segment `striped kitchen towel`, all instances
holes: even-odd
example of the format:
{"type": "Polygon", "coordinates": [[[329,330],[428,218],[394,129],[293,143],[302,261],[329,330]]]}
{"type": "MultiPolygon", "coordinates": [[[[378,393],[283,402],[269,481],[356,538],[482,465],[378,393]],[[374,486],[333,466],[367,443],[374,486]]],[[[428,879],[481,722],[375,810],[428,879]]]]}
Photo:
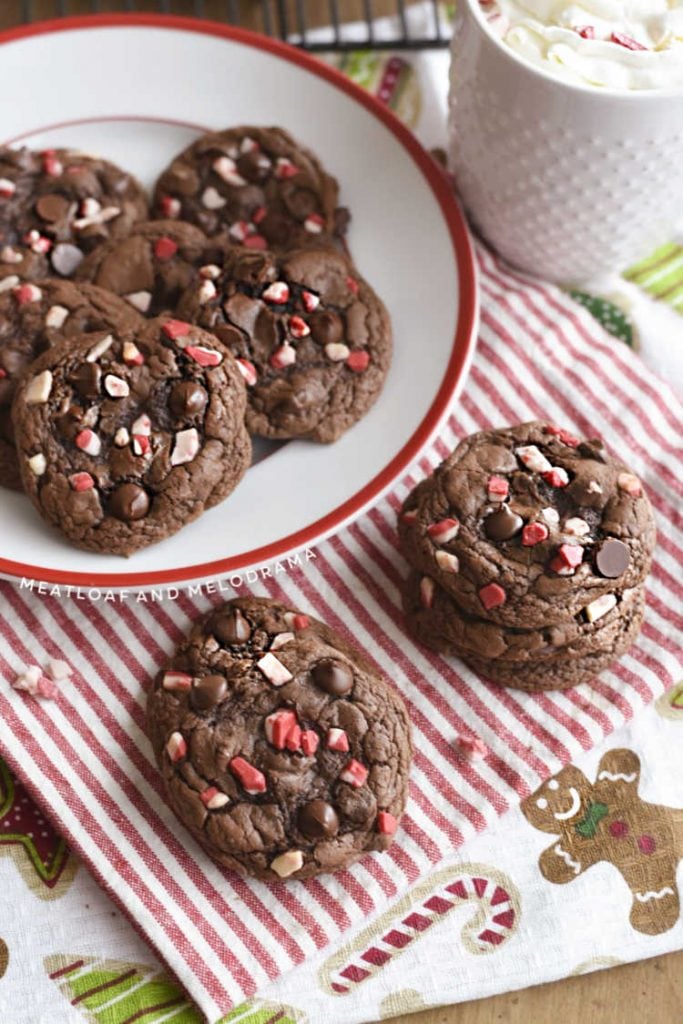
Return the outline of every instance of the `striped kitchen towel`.
{"type": "Polygon", "coordinates": [[[212,865],[167,809],[144,727],[145,690],[150,679],[199,614],[220,598],[180,596],[177,601],[101,603],[35,595],[6,583],[0,586],[5,611],[0,628],[0,744],[8,761],[92,872],[163,958],[211,1021],[332,940],[353,923],[384,908],[389,900],[538,785],[542,779],[596,743],[683,675],[682,621],[683,513],[683,408],[627,347],[607,335],[587,311],[558,289],[514,275],[480,249],[482,316],[479,343],[467,385],[440,436],[396,489],[354,524],[320,546],[304,570],[263,581],[253,589],[312,611],[366,651],[407,700],[415,730],[416,752],[408,809],[393,848],[383,856],[371,855],[336,876],[274,885],[248,881],[212,865]],[[597,434],[646,482],[657,515],[659,542],[647,590],[648,608],[641,638],[621,662],[592,682],[563,693],[528,694],[500,689],[479,679],[462,665],[416,647],[403,631],[398,584],[406,568],[396,546],[395,514],[407,491],[469,432],[536,417],[552,420],[588,437],[597,434]],[[56,701],[39,703],[7,685],[19,669],[49,656],[66,658],[76,670],[56,701]],[[459,758],[454,740],[462,731],[481,735],[490,753],[472,764],[459,758]]]}

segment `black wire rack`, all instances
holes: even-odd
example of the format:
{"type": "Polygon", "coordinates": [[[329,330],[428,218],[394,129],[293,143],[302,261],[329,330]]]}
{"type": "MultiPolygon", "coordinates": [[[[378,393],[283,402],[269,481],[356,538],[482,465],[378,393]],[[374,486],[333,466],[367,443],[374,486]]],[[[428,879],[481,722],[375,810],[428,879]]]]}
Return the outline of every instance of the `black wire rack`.
{"type": "Polygon", "coordinates": [[[448,42],[445,5],[438,0],[424,0],[412,11],[413,4],[405,0],[265,0],[162,0],[135,3],[130,0],[109,3],[98,0],[0,0],[0,26],[6,27],[40,19],[109,12],[139,12],[196,16],[252,29],[290,42],[310,51],[348,51],[360,49],[424,49],[444,47],[448,42]],[[381,33],[377,28],[377,18],[382,18],[381,33]]]}

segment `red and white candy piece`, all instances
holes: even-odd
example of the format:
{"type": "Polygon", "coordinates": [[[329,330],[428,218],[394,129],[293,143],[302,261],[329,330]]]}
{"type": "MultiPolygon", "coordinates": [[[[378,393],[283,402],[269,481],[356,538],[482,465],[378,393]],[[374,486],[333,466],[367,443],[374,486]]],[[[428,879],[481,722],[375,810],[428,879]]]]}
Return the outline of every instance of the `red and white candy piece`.
{"type": "Polygon", "coordinates": [[[486,610],[490,610],[506,603],[507,597],[505,590],[497,583],[491,582],[479,590],[478,595],[481,603],[486,610]]]}
{"type": "Polygon", "coordinates": [[[37,694],[39,682],[42,674],[41,669],[33,664],[17,675],[11,685],[13,689],[27,692],[33,696],[37,694]]]}
{"type": "Polygon", "coordinates": [[[69,476],[69,482],[72,489],[76,492],[82,492],[95,488],[95,483],[93,478],[88,472],[79,472],[69,476]]]}
{"type": "Polygon", "coordinates": [[[634,474],[627,472],[619,472],[617,479],[617,485],[619,489],[633,497],[638,497],[642,495],[642,486],[640,481],[634,474]]]}
{"type": "Polygon", "coordinates": [[[208,186],[204,191],[201,198],[202,205],[207,209],[214,210],[219,209],[226,205],[227,200],[212,186],[208,186]]]}
{"type": "Polygon", "coordinates": [[[346,361],[346,365],[352,372],[361,373],[367,369],[370,361],[370,356],[368,352],[364,350],[358,350],[356,351],[352,351],[346,361]]]}
{"type": "Polygon", "coordinates": [[[107,352],[112,345],[114,340],[112,335],[106,335],[90,349],[86,357],[86,361],[92,363],[97,361],[103,354],[107,352]]]}
{"type": "Polygon", "coordinates": [[[135,343],[127,341],[123,343],[122,352],[123,361],[128,365],[132,366],[141,365],[144,363],[144,357],[142,353],[135,343]]]}
{"type": "Polygon", "coordinates": [[[246,792],[251,795],[255,795],[266,791],[267,786],[264,774],[257,769],[242,757],[236,757],[230,762],[229,767],[246,792]]]}
{"type": "Polygon", "coordinates": [[[23,262],[24,256],[12,246],[6,245],[0,249],[0,262],[12,264],[17,264],[23,262]]]}
{"type": "Polygon", "coordinates": [[[590,603],[584,608],[584,612],[589,622],[594,622],[603,617],[617,605],[617,597],[613,594],[604,594],[590,603]]]}
{"type": "Polygon", "coordinates": [[[58,329],[62,327],[69,315],[69,311],[67,308],[60,305],[53,305],[48,310],[45,319],[45,327],[58,329]]]}
{"type": "Polygon", "coordinates": [[[97,456],[101,450],[101,442],[99,437],[95,432],[88,428],[82,430],[76,435],[75,440],[76,446],[87,454],[93,456],[97,456]]]}
{"type": "Polygon", "coordinates": [[[169,758],[172,763],[176,763],[182,760],[187,754],[187,744],[181,733],[176,731],[172,733],[167,741],[165,749],[169,758]]]}
{"type": "Polygon", "coordinates": [[[339,752],[348,752],[350,748],[349,742],[347,734],[343,729],[337,728],[330,728],[327,733],[326,744],[327,749],[339,752]]]}
{"type": "Polygon", "coordinates": [[[266,206],[259,206],[252,212],[251,216],[251,220],[253,224],[258,225],[264,220],[268,212],[266,206]]]}
{"type": "Polygon", "coordinates": [[[148,436],[140,434],[133,434],[132,439],[132,449],[135,456],[147,456],[151,451],[151,443],[148,436]]]}
{"type": "Polygon", "coordinates": [[[584,550],[582,546],[567,543],[563,543],[558,547],[557,557],[568,567],[574,569],[583,561],[584,550]]]}
{"type": "Polygon", "coordinates": [[[277,687],[283,686],[293,678],[293,676],[283,663],[272,653],[268,651],[257,663],[257,667],[271,684],[277,687]]]}
{"type": "Polygon", "coordinates": [[[487,494],[489,501],[496,502],[501,502],[509,495],[509,484],[507,480],[499,476],[493,475],[487,480],[487,494]]]}
{"type": "MultiPolygon", "coordinates": [[[[162,332],[171,340],[177,342],[190,334],[192,325],[186,322],[175,319],[169,319],[162,325],[162,332]]],[[[185,347],[180,344],[179,347],[185,347]]]]}
{"type": "Polygon", "coordinates": [[[51,679],[57,682],[61,682],[71,677],[73,673],[72,667],[65,660],[49,658],[47,666],[47,673],[51,679]]]}
{"type": "Polygon", "coordinates": [[[143,290],[127,294],[124,297],[131,306],[143,314],[147,313],[150,307],[152,299],[152,295],[150,291],[144,290],[143,290]]]}
{"type": "Polygon", "coordinates": [[[241,358],[237,358],[236,362],[239,370],[248,386],[253,386],[257,383],[258,375],[255,366],[248,360],[241,358]]]}
{"type": "Polygon", "coordinates": [[[257,234],[250,234],[244,241],[244,246],[249,249],[262,251],[268,249],[268,243],[264,236],[257,234]]]}
{"type": "Polygon", "coordinates": [[[230,798],[216,787],[212,785],[200,793],[200,799],[207,809],[212,811],[221,809],[228,804],[230,798]]]}
{"type": "Polygon", "coordinates": [[[295,631],[297,632],[307,628],[310,626],[310,618],[306,615],[299,613],[287,612],[284,617],[287,625],[295,631]]]}
{"type": "Polygon", "coordinates": [[[82,200],[79,209],[79,211],[82,217],[91,218],[97,216],[100,212],[102,208],[100,202],[93,197],[87,197],[82,200]]]}
{"type": "Polygon", "coordinates": [[[567,565],[559,555],[550,560],[549,566],[550,570],[556,573],[557,575],[566,577],[574,575],[575,569],[572,567],[567,565]]]}
{"type": "Polygon", "coordinates": [[[214,281],[220,277],[221,269],[217,264],[208,264],[201,267],[198,272],[200,277],[214,281]]]}
{"type": "Polygon", "coordinates": [[[299,168],[292,161],[287,158],[281,157],[276,160],[274,172],[276,178],[283,180],[296,176],[299,172],[299,168]]]}
{"type": "Polygon", "coordinates": [[[285,304],[289,301],[290,295],[290,289],[286,282],[277,281],[270,284],[263,292],[261,298],[265,301],[275,305],[285,304]]]}
{"type": "Polygon", "coordinates": [[[524,526],[522,533],[522,539],[521,541],[523,546],[533,546],[546,540],[549,535],[548,527],[540,523],[531,523],[524,526]]]}
{"type": "Polygon", "coordinates": [[[246,180],[239,174],[235,161],[227,156],[220,156],[212,163],[212,168],[219,177],[228,184],[235,187],[240,187],[247,184],[246,180]]]}
{"type": "Polygon", "coordinates": [[[130,442],[130,435],[128,431],[124,426],[120,428],[118,428],[114,436],[114,445],[121,448],[127,446],[130,442]]]}
{"type": "Polygon", "coordinates": [[[49,238],[41,235],[39,231],[34,229],[25,234],[23,241],[35,254],[47,254],[52,247],[53,243],[49,238]]]}
{"type": "Polygon", "coordinates": [[[56,177],[60,176],[64,170],[62,162],[56,157],[55,150],[51,149],[43,151],[42,158],[43,172],[49,176],[56,177]]]}
{"type": "Polygon", "coordinates": [[[132,434],[138,436],[150,436],[152,426],[150,417],[146,414],[142,413],[133,423],[131,429],[132,434]]]}
{"type": "Polygon", "coordinates": [[[304,289],[301,294],[302,302],[306,311],[310,313],[316,310],[320,303],[320,297],[311,292],[304,289]]]}
{"type": "Polygon", "coordinates": [[[157,259],[163,261],[170,260],[178,251],[178,245],[173,239],[168,236],[163,236],[157,240],[154,246],[154,254],[157,259]]]}
{"type": "Polygon", "coordinates": [[[243,220],[239,220],[230,225],[229,230],[230,236],[239,242],[245,242],[249,235],[255,233],[255,228],[250,222],[243,220]]]}
{"type": "Polygon", "coordinates": [[[387,835],[394,835],[397,829],[398,825],[396,817],[387,811],[379,811],[377,818],[377,830],[380,834],[387,835]]]}
{"type": "Polygon", "coordinates": [[[430,609],[433,604],[435,588],[435,582],[429,577],[423,576],[420,582],[419,588],[420,598],[423,607],[430,609]]]}
{"type": "Polygon", "coordinates": [[[267,716],[264,723],[264,727],[267,740],[275,749],[282,750],[287,749],[289,739],[297,740],[294,749],[298,749],[301,738],[301,731],[294,710],[282,709],[267,716]]]}
{"type": "Polygon", "coordinates": [[[427,533],[434,544],[444,544],[457,536],[460,526],[459,521],[453,518],[446,518],[430,525],[427,529],[427,533]]]}
{"type": "Polygon", "coordinates": [[[179,466],[193,461],[200,449],[200,441],[198,431],[194,427],[175,433],[174,446],[171,455],[170,462],[172,466],[179,466]]]}
{"type": "Polygon", "coordinates": [[[201,283],[197,291],[197,299],[200,304],[205,304],[217,295],[217,290],[215,284],[210,279],[204,279],[201,283]]]}
{"type": "Polygon", "coordinates": [[[16,184],[12,181],[6,178],[0,178],[0,198],[9,198],[13,196],[16,190],[16,184]]]}
{"type": "Polygon", "coordinates": [[[270,865],[271,869],[281,878],[285,878],[290,876],[302,868],[304,861],[302,852],[298,850],[290,850],[280,855],[273,860],[270,865]]]}
{"type": "Polygon", "coordinates": [[[324,350],[327,357],[334,362],[344,362],[349,358],[350,350],[346,344],[338,342],[332,342],[325,345],[325,350],[324,350]]]}
{"type": "Polygon", "coordinates": [[[414,525],[417,521],[418,515],[416,510],[409,510],[401,514],[401,520],[410,525],[414,525]]]}
{"type": "Polygon", "coordinates": [[[525,467],[533,472],[542,473],[550,471],[553,467],[536,445],[524,446],[515,449],[515,454],[525,467]]]}
{"type": "Polygon", "coordinates": [[[288,343],[284,343],[276,349],[270,357],[269,362],[274,369],[282,369],[296,362],[296,350],[288,343]]]}
{"type": "Polygon", "coordinates": [[[29,457],[28,463],[29,467],[35,476],[40,476],[44,474],[47,468],[47,461],[45,456],[41,453],[37,453],[30,458],[29,457]]]}
{"type": "Polygon", "coordinates": [[[603,490],[602,486],[596,481],[593,480],[588,483],[587,488],[587,493],[598,494],[602,494],[603,490]]]}
{"type": "Polygon", "coordinates": [[[104,387],[106,392],[113,398],[120,398],[127,397],[130,392],[129,384],[122,378],[112,374],[107,374],[104,378],[104,387]]]}
{"type": "Polygon", "coordinates": [[[0,280],[0,293],[16,289],[20,282],[20,278],[16,275],[9,275],[0,280]]]}
{"type": "Polygon", "coordinates": [[[303,318],[297,315],[294,315],[289,318],[289,331],[294,338],[302,338],[308,336],[310,333],[310,327],[303,318]]]}
{"type": "Polygon", "coordinates": [[[168,219],[175,219],[179,218],[181,212],[182,206],[181,202],[178,198],[170,196],[165,196],[160,199],[160,208],[164,217],[168,219]]]}
{"type": "Polygon", "coordinates": [[[187,345],[183,351],[194,361],[204,368],[216,367],[222,363],[223,357],[220,353],[212,349],[202,346],[187,345]]]}
{"type": "Polygon", "coordinates": [[[314,730],[304,730],[301,735],[301,748],[305,756],[312,756],[317,750],[319,743],[319,738],[317,734],[314,730]]]}
{"type": "Polygon", "coordinates": [[[119,216],[121,212],[120,207],[110,206],[99,209],[95,214],[88,216],[83,216],[73,221],[73,226],[77,231],[81,231],[91,226],[105,223],[119,216]]]}
{"type": "Polygon", "coordinates": [[[590,531],[590,526],[583,518],[577,517],[571,517],[565,521],[563,528],[563,532],[569,535],[578,537],[587,535],[590,531]]]}
{"type": "Polygon", "coordinates": [[[174,692],[188,692],[192,687],[193,677],[186,673],[178,671],[166,671],[162,678],[162,685],[163,689],[174,692]]]}
{"type": "Polygon", "coordinates": [[[560,428],[552,424],[547,424],[545,428],[546,432],[554,436],[556,436],[566,445],[575,448],[580,444],[580,439],[572,434],[564,428],[560,428]]]}
{"type": "Polygon", "coordinates": [[[569,482],[569,477],[567,471],[561,467],[553,467],[549,470],[542,473],[542,479],[551,486],[558,488],[566,487],[569,482]]]}
{"type": "Polygon", "coordinates": [[[629,35],[619,32],[613,31],[610,37],[610,41],[629,50],[636,51],[646,51],[648,48],[629,35]]]}
{"type": "Polygon", "coordinates": [[[304,227],[307,232],[314,234],[318,234],[322,233],[324,226],[324,218],[319,214],[313,213],[308,215],[304,221],[304,227]]]}
{"type": "Polygon", "coordinates": [[[354,295],[358,295],[359,291],[359,284],[357,280],[351,276],[346,277],[346,285],[350,292],[354,295]]]}
{"type": "Polygon", "coordinates": [[[244,136],[239,147],[240,153],[248,153],[260,150],[260,144],[249,136],[244,136]]]}
{"type": "Polygon", "coordinates": [[[460,567],[459,560],[457,556],[449,552],[442,550],[437,550],[435,553],[435,559],[439,567],[442,571],[454,574],[458,572],[460,567]]]}
{"type": "Polygon", "coordinates": [[[468,760],[472,760],[485,757],[488,753],[488,749],[483,740],[476,736],[466,735],[458,735],[455,741],[456,748],[460,754],[468,760]]]}
{"type": "Polygon", "coordinates": [[[22,306],[42,299],[42,292],[40,288],[34,284],[30,283],[23,283],[14,288],[14,296],[18,305],[22,306]]]}
{"type": "Polygon", "coordinates": [[[290,632],[283,632],[276,635],[271,643],[270,650],[275,651],[281,648],[294,639],[294,633],[290,632]]]}
{"type": "Polygon", "coordinates": [[[551,507],[542,508],[540,513],[547,525],[551,528],[558,527],[560,519],[558,511],[551,507]]]}
{"type": "Polygon", "coordinates": [[[362,787],[366,782],[368,775],[368,769],[357,760],[353,759],[348,762],[339,775],[340,780],[346,782],[356,788],[362,787]]]}
{"type": "Polygon", "coordinates": [[[46,370],[32,378],[25,391],[24,396],[25,402],[30,405],[39,404],[43,404],[49,399],[52,388],[53,378],[51,371],[46,370]]]}

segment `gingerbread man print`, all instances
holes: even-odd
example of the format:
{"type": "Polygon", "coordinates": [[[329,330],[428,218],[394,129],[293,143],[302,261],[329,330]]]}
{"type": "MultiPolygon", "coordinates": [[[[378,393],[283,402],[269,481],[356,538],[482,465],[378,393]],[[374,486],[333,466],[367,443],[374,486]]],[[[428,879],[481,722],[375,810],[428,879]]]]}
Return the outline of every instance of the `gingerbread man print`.
{"type": "Polygon", "coordinates": [[[620,871],[634,897],[629,921],[637,931],[652,935],[671,929],[681,912],[675,872],[683,853],[683,810],[646,803],[638,794],[641,761],[633,751],[617,748],[605,754],[599,764],[595,783],[591,783],[578,768],[570,764],[523,801],[521,806],[526,819],[537,829],[554,835],[556,839],[539,857],[539,867],[544,877],[553,883],[566,884],[596,863],[607,860],[620,871]]]}

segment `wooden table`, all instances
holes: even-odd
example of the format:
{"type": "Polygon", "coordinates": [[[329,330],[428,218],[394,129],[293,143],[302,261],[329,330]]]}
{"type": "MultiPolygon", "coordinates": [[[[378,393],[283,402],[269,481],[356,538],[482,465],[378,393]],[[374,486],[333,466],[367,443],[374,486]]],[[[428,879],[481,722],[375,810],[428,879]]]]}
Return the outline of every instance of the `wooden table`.
{"type": "MultiPolygon", "coordinates": [[[[679,1024],[683,1019],[683,952],[508,994],[446,1008],[437,1009],[395,1018],[395,1024],[539,1024],[654,1024],[679,1024]]],[[[244,26],[263,30],[260,0],[238,0],[244,26]]],[[[3,0],[0,4],[0,28],[18,23],[21,18],[22,0],[3,0]]],[[[362,17],[363,0],[338,0],[340,18],[347,21],[362,17]]],[[[317,0],[304,0],[310,26],[323,23],[328,5],[317,0]]],[[[57,12],[57,0],[33,0],[34,17],[53,17],[57,12]]],[[[223,18],[226,10],[225,0],[204,0],[205,17],[223,18]]],[[[397,9],[392,0],[373,0],[372,10],[377,16],[397,9]]],[[[176,0],[169,5],[174,13],[195,13],[192,1],[176,0]]],[[[69,13],[87,13],[92,9],[89,0],[70,0],[69,13]]],[[[114,11],[126,9],[126,0],[100,3],[100,10],[114,11]]],[[[135,6],[144,10],[158,10],[157,4],[143,0],[135,6]]],[[[287,0],[292,24],[296,24],[294,0],[287,0]]]]}

